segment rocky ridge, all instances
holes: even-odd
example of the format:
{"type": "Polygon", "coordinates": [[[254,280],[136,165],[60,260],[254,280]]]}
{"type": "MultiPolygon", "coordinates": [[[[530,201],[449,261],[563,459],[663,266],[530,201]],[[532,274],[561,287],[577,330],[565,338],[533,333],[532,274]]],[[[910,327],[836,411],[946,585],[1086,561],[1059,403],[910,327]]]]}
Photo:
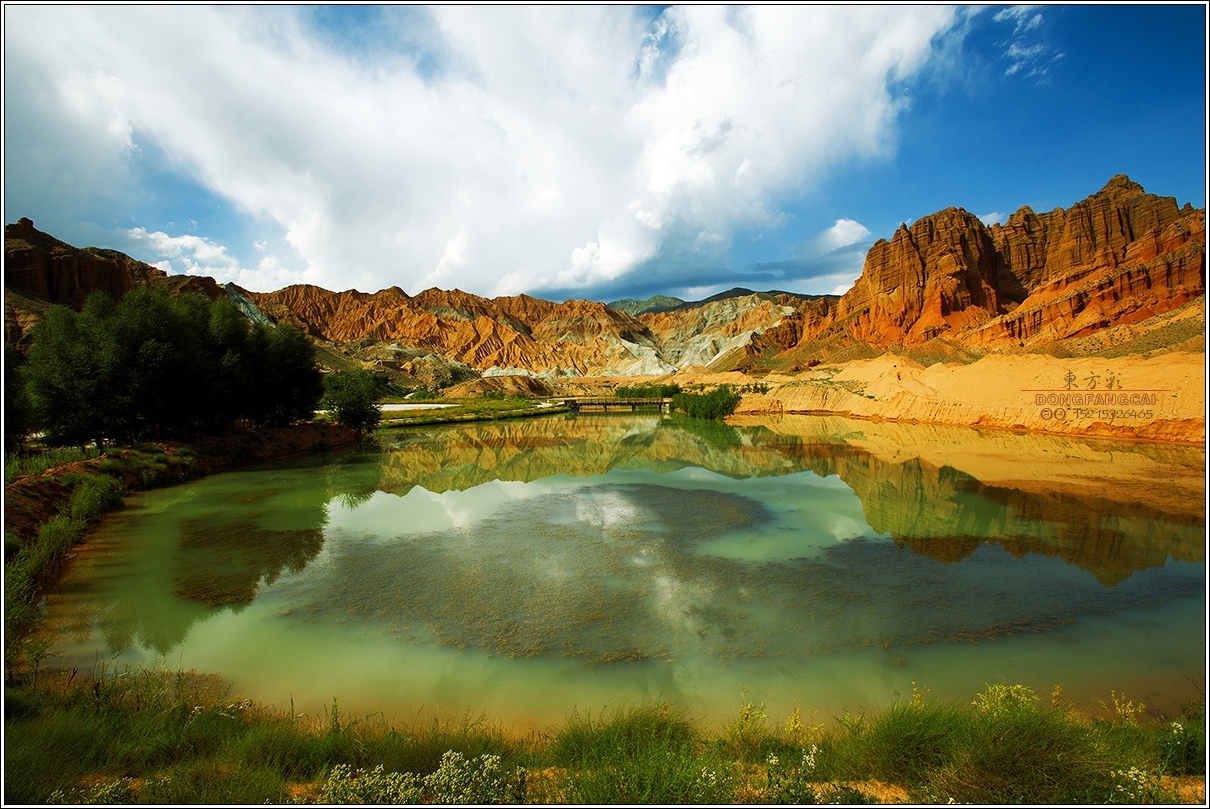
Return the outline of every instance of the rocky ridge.
{"type": "Polygon", "coordinates": [[[27,218],[6,227],[6,324],[9,340],[19,341],[47,301],[79,305],[89,290],[100,289],[117,296],[136,283],[163,283],[213,296],[230,294],[249,316],[296,323],[316,338],[335,368],[350,361],[381,369],[407,383],[439,387],[478,377],[526,375],[553,381],[581,378],[662,376],[697,367],[754,374],[800,371],[818,362],[870,358],[893,348],[930,362],[941,358],[968,361],[988,354],[1034,352],[1068,355],[1086,350],[1090,336],[1116,333],[1128,325],[1145,333],[1155,319],[1205,297],[1205,212],[1147,192],[1124,176],[1116,176],[1099,192],[1071,206],[1040,214],[1024,206],[1001,225],[987,226],[962,208],[948,208],[902,227],[870,248],[861,275],[844,296],[808,296],[735,290],[695,304],[666,299],[629,303],[637,316],[601,303],[579,300],[556,303],[523,295],[488,299],[458,290],[429,289],[412,296],[396,286],[371,293],[295,285],[270,293],[253,293],[208,279],[172,276],[114,251],[72,247],[36,230],[27,218]]]}
{"type": "Polygon", "coordinates": [[[1205,292],[1205,210],[1177,206],[1175,198],[1151,195],[1124,175],[1117,175],[1099,192],[1070,207],[1039,215],[1023,206],[1002,225],[987,226],[962,208],[949,208],[899,228],[890,240],[878,240],[868,252],[862,275],[834,307],[801,307],[796,315],[797,341],[790,351],[828,354],[829,343],[865,343],[878,349],[915,347],[939,338],[983,352],[1029,350],[1084,336],[1108,326],[1141,321],[1181,306],[1205,292]]]}

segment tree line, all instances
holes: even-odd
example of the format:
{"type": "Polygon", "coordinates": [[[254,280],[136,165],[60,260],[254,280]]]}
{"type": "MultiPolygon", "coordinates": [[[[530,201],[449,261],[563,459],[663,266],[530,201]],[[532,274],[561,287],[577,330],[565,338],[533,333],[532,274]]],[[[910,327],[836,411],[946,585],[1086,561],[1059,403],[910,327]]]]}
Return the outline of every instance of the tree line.
{"type": "Polygon", "coordinates": [[[173,296],[158,286],[136,286],[117,301],[101,291],[90,294],[79,312],[62,305],[51,307],[32,333],[32,344],[24,358],[6,343],[5,437],[10,450],[32,432],[41,432],[47,444],[83,446],[90,442],[132,442],[161,437],[185,437],[221,431],[239,422],[257,426],[276,426],[311,417],[325,389],[310,338],[294,325],[252,324],[229,298],[213,300],[194,292],[173,296]]]}

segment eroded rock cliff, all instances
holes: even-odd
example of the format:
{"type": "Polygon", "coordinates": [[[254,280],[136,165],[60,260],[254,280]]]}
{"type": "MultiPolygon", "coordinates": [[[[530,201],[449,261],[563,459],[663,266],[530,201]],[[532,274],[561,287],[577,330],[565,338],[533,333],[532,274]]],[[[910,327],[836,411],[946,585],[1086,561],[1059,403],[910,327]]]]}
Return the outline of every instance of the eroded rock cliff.
{"type": "Polygon", "coordinates": [[[524,374],[551,378],[664,375],[696,366],[753,373],[803,370],[818,362],[869,358],[893,348],[930,362],[953,360],[967,362],[993,352],[1040,352],[1067,355],[1105,349],[1088,341],[1089,336],[1116,333],[1135,323],[1145,332],[1155,319],[1205,295],[1205,212],[1147,192],[1123,175],[1087,199],[1040,215],[1023,206],[1002,225],[987,226],[962,208],[947,208],[901,228],[869,249],[861,276],[844,296],[806,296],[733,290],[702,302],[676,305],[636,317],[601,303],[579,300],[556,303],[524,295],[488,299],[458,290],[428,289],[413,296],[396,286],[371,293],[296,285],[269,293],[251,293],[204,278],[172,276],[114,251],[74,248],[40,232],[26,218],[6,228],[6,321],[10,337],[26,330],[46,301],[79,304],[94,288],[119,296],[136,283],[162,283],[211,295],[231,294],[250,315],[295,322],[325,344],[325,357],[372,364],[422,384],[442,384],[476,375],[524,374]]]}
{"type": "Polygon", "coordinates": [[[938,337],[983,350],[1034,348],[1122,323],[1137,322],[1180,306],[1205,292],[1205,211],[1177,206],[1175,198],[1152,195],[1121,174],[1095,194],[1065,210],[1061,208],[1040,215],[1024,206],[1001,225],[987,226],[962,208],[949,208],[899,228],[890,241],[880,240],[868,252],[862,275],[832,310],[802,315],[797,349],[820,348],[839,337],[881,348],[918,346],[938,337]]]}

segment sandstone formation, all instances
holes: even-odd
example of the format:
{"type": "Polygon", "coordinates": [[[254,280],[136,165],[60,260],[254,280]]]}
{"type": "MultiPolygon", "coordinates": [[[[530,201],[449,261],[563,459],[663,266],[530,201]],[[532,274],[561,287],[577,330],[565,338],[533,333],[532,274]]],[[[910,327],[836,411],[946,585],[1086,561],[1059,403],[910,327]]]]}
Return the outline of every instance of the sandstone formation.
{"type": "Polygon", "coordinates": [[[50,302],[80,306],[91,291],[100,290],[118,299],[135,283],[154,277],[164,277],[166,273],[114,251],[75,248],[37,230],[31,220],[23,218],[5,227],[5,285],[50,302]]]}
{"type": "MultiPolygon", "coordinates": [[[[52,302],[79,305],[94,288],[117,296],[137,283],[158,283],[232,298],[250,318],[296,323],[317,339],[321,363],[332,369],[374,367],[408,385],[439,389],[478,379],[525,376],[539,379],[556,393],[604,389],[638,378],[719,379],[718,372],[741,372],[725,378],[743,386],[755,376],[781,389],[743,404],[749,410],[842,412],[861,416],[1052,431],[1078,431],[1164,440],[1204,440],[1204,418],[1192,392],[1180,396],[1179,414],[1165,404],[1144,420],[1044,419],[1015,400],[1009,405],[979,404],[988,376],[1031,367],[1029,356],[1082,357],[1069,363],[1073,373],[1117,373],[1122,379],[1138,375],[1139,365],[1104,363],[1130,355],[1146,357],[1167,351],[1191,352],[1189,384],[1202,385],[1205,373],[1192,374],[1205,350],[1205,212],[1146,191],[1122,175],[1085,200],[1041,215],[1024,206],[1001,225],[987,226],[962,208],[949,208],[904,226],[869,249],[862,274],[844,296],[806,296],[735,289],[695,304],[666,299],[618,302],[639,316],[592,301],[551,302],[524,295],[488,299],[458,290],[428,289],[412,296],[396,286],[371,293],[295,285],[270,293],[253,293],[206,278],[172,276],[114,251],[74,248],[36,230],[27,218],[6,227],[6,333],[16,343],[52,302]],[[811,369],[876,358],[890,351],[899,355],[894,384],[857,391],[842,372],[824,378],[811,369]],[[945,374],[962,381],[963,389],[937,382],[945,374]],[[1024,366],[996,359],[1023,354],[1024,366]]],[[[852,374],[868,373],[858,362],[852,374]]]]}
{"type": "Polygon", "coordinates": [[[1175,199],[1146,194],[1142,187],[1119,174],[1100,191],[1066,210],[1059,208],[1040,216],[1024,206],[1003,224],[988,227],[962,208],[950,208],[899,228],[890,241],[880,240],[868,252],[862,275],[832,309],[801,312],[797,350],[828,354],[828,341],[863,342],[879,349],[919,346],[939,337],[983,352],[1039,348],[1061,340],[1081,337],[1115,324],[1137,322],[1178,307],[1205,292],[1205,211],[1178,207],[1175,199]]]}
{"type": "Polygon", "coordinates": [[[905,357],[888,354],[872,360],[850,362],[841,366],[821,366],[810,373],[766,379],[767,392],[745,394],[737,413],[837,413],[869,419],[955,425],[1202,444],[1205,440],[1205,354],[1169,353],[1147,359],[1090,357],[1063,359],[1039,355],[1012,356],[990,355],[970,364],[938,363],[925,367],[905,357]]]}

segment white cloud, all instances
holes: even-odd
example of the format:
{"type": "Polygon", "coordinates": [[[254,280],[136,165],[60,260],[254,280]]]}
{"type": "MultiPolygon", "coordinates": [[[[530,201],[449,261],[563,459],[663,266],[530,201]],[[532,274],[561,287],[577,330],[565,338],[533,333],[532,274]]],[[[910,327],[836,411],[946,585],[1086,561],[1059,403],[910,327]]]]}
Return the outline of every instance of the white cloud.
{"type": "Polygon", "coordinates": [[[161,256],[153,265],[169,274],[210,276],[221,284],[231,282],[247,288],[255,288],[258,284],[267,289],[280,288],[299,281],[297,273],[285,267],[273,256],[264,256],[254,269],[246,268],[234,257],[229,254],[226,247],[206,238],[191,235],[173,236],[160,231],[149,232],[141,227],[125,230],[124,235],[133,245],[150,254],[161,256]]]}
{"type": "Polygon", "coordinates": [[[1021,74],[1025,77],[1044,81],[1049,73],[1049,65],[1062,58],[1063,54],[1055,52],[1050,46],[1033,38],[1044,21],[1042,14],[1035,11],[1036,5],[1011,6],[998,12],[991,18],[997,23],[1012,23],[1013,31],[1009,39],[1000,44],[1005,49],[1000,57],[1009,62],[1003,74],[1010,76],[1021,74]]]}
{"type": "MultiPolygon", "coordinates": [[[[408,31],[407,43],[440,63],[421,72],[418,58],[358,58],[324,44],[298,8],[223,6],[8,6],[6,13],[6,62],[47,104],[59,149],[81,147],[110,166],[126,167],[142,143],[154,143],[176,169],[256,221],[276,223],[306,269],[292,276],[270,255],[255,268],[241,267],[226,251],[206,252],[226,235],[191,244],[163,234],[143,234],[176,265],[209,267],[254,290],[280,287],[283,277],[338,288],[376,289],[396,284],[412,292],[434,284],[494,295],[539,288],[586,288],[616,279],[669,250],[724,250],[737,230],[782,222],[782,201],[803,192],[840,162],[885,155],[895,147],[895,123],[904,103],[890,88],[922,67],[956,17],[947,7],[671,7],[658,16],[648,8],[607,7],[442,6],[424,10],[427,24],[408,31]]],[[[81,191],[104,196],[107,189],[97,184],[81,191]]],[[[851,236],[838,222],[834,239],[851,236]]]]}
{"type": "Polygon", "coordinates": [[[872,235],[868,228],[853,219],[843,218],[837,220],[835,224],[823,233],[823,242],[830,249],[836,249],[859,243],[868,239],[872,235]]]}
{"type": "Polygon", "coordinates": [[[990,213],[979,215],[978,218],[984,225],[989,226],[996,224],[1003,224],[1007,219],[1007,214],[999,212],[990,212],[990,213]]]}
{"type": "Polygon", "coordinates": [[[1035,12],[1036,5],[1018,5],[1006,8],[998,12],[992,17],[995,22],[1006,22],[1010,21],[1014,23],[1014,33],[1021,33],[1030,31],[1040,26],[1044,20],[1040,13],[1035,12]]]}

